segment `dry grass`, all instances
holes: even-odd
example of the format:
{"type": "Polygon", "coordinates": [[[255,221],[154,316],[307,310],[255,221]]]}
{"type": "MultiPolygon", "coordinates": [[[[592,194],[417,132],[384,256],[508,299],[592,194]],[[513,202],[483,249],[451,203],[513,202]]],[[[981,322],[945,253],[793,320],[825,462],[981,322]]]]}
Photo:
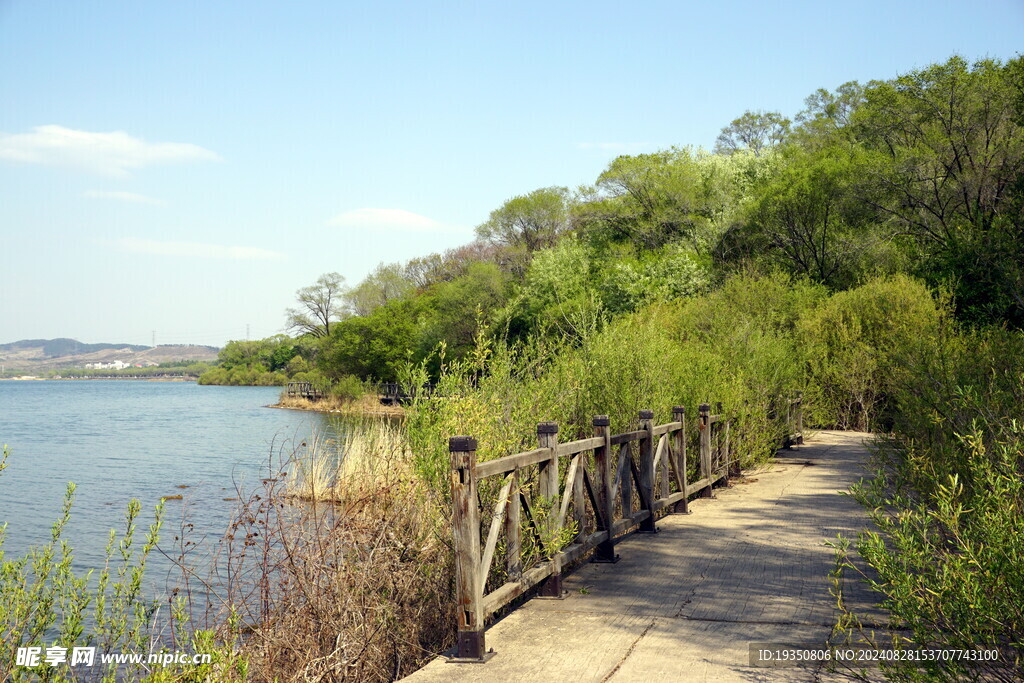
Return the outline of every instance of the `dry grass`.
{"type": "Polygon", "coordinates": [[[225,543],[218,577],[227,587],[226,603],[232,605],[244,628],[243,654],[249,662],[248,677],[253,680],[305,681],[322,680],[394,680],[414,671],[425,661],[451,645],[454,637],[451,554],[447,544],[448,522],[436,500],[412,472],[406,442],[397,426],[383,421],[347,436],[340,445],[311,437],[263,482],[263,487],[243,503],[225,543]]]}
{"type": "Polygon", "coordinates": [[[361,428],[348,430],[340,442],[315,434],[293,453],[286,483],[286,494],[301,500],[331,502],[342,505],[349,505],[379,491],[382,486],[390,488],[395,482],[412,483],[414,476],[410,466],[411,454],[399,426],[393,422],[381,420],[368,423],[361,428]]]}
{"type": "Polygon", "coordinates": [[[313,401],[299,397],[282,396],[277,404],[269,407],[298,410],[305,410],[352,415],[391,417],[403,417],[406,412],[401,406],[380,404],[380,395],[372,394],[367,394],[357,399],[351,400],[330,396],[318,401],[313,401]]]}

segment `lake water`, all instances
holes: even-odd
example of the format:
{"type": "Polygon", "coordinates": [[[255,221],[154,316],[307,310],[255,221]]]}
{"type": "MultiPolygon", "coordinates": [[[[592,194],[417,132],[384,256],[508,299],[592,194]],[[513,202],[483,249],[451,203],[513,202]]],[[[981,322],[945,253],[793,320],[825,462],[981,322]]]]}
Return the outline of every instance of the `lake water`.
{"type": "MultiPolygon", "coordinates": [[[[251,489],[267,474],[270,455],[308,438],[313,430],[337,437],[345,427],[342,421],[315,413],[265,408],[278,399],[279,388],[198,386],[187,382],[89,381],[0,381],[0,443],[11,446],[8,468],[0,475],[0,523],[8,522],[4,547],[8,559],[22,555],[29,546],[47,543],[52,523],[59,515],[67,482],[74,481],[77,487],[72,517],[64,535],[75,548],[75,567],[81,570],[100,566],[110,528],[123,531],[125,510],[129,499],[138,498],[142,504],[139,543],[161,497],[183,495],[182,501],[168,500],[160,546],[176,557],[174,539],[184,514],[195,527],[191,538],[209,543],[221,537],[237,504],[224,498],[237,498],[236,486],[251,489]]],[[[174,578],[171,561],[155,553],[147,570],[147,583],[154,592],[174,578]]]]}

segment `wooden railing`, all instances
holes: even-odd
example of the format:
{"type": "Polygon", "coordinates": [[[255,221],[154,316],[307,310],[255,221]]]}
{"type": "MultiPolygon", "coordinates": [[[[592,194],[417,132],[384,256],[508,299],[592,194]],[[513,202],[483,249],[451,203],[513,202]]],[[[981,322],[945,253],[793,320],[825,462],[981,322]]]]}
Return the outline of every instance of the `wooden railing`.
{"type": "Polygon", "coordinates": [[[729,444],[730,421],[720,413],[712,415],[709,404],[701,404],[697,418],[699,454],[693,468],[688,465],[685,410],[682,406],[673,407],[671,422],[654,426],[652,410],[639,411],[639,429],[612,436],[607,415],[593,417],[593,437],[559,444],[557,423],[545,422],[537,424],[538,449],[479,463],[476,459],[477,440],[469,436],[451,437],[453,526],[458,614],[458,643],[455,661],[480,662],[490,658],[484,639],[485,619],[524,593],[537,586],[542,597],[562,597],[561,578],[565,568],[590,556],[596,562],[616,562],[615,542],[629,532],[656,533],[656,518],[671,511],[687,513],[689,499],[697,495],[713,497],[712,487],[738,469],[729,444]],[[483,542],[481,536],[481,491],[493,506],[483,542]],[[532,566],[524,567],[523,546],[524,539],[541,559],[532,566]],[[493,566],[499,554],[503,565],[493,566]]]}
{"type": "Polygon", "coordinates": [[[321,389],[307,381],[289,381],[286,385],[286,395],[289,397],[299,397],[311,400],[319,400],[325,397],[325,392],[321,389]]]}
{"type": "Polygon", "coordinates": [[[377,390],[381,397],[380,400],[382,404],[389,405],[397,405],[411,402],[418,396],[431,396],[435,390],[435,383],[428,382],[419,387],[409,385],[396,382],[385,382],[377,384],[377,390]]]}

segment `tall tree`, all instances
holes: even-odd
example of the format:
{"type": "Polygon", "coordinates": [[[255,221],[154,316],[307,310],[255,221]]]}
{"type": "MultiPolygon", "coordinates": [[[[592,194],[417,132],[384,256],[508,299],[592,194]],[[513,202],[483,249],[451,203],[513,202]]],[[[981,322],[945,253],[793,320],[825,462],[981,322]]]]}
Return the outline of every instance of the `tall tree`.
{"type": "Polygon", "coordinates": [[[522,270],[534,252],[553,245],[557,237],[569,229],[569,222],[571,198],[568,189],[564,187],[546,187],[508,200],[499,208],[491,212],[488,220],[476,228],[477,235],[481,240],[505,248],[507,258],[515,270],[522,270]]]}
{"type": "Polygon", "coordinates": [[[856,167],[846,149],[821,150],[811,153],[795,146],[783,151],[783,160],[770,182],[760,189],[751,216],[751,228],[759,232],[766,246],[789,271],[804,275],[829,286],[838,288],[855,284],[860,257],[874,246],[876,241],[868,224],[869,218],[860,202],[856,201],[850,192],[856,167]]]}
{"type": "Polygon", "coordinates": [[[1024,326],[1024,218],[1021,213],[1024,180],[1024,56],[1005,64],[985,59],[972,65],[957,56],[945,62],[912,72],[891,81],[871,84],[865,91],[865,103],[854,112],[851,123],[858,145],[874,157],[861,176],[861,197],[893,225],[895,231],[914,238],[922,254],[921,269],[931,280],[955,280],[957,305],[965,318],[979,320],[1010,320],[1024,326]]]}
{"type": "Polygon", "coordinates": [[[381,263],[358,285],[345,293],[345,298],[349,308],[355,315],[362,316],[368,315],[378,308],[390,302],[400,300],[410,296],[414,289],[413,283],[406,275],[402,266],[398,264],[385,264],[381,263]]]}
{"type": "Polygon", "coordinates": [[[629,242],[640,251],[654,250],[672,242],[682,242],[701,251],[714,241],[719,222],[735,199],[734,192],[746,182],[741,178],[756,165],[747,163],[749,155],[738,155],[736,159],[726,160],[699,150],[672,148],[661,152],[617,157],[599,177],[595,192],[577,207],[575,219],[581,232],[598,241],[629,242]]]}
{"type": "Polygon", "coordinates": [[[330,335],[332,323],[346,316],[348,312],[344,305],[344,296],[347,291],[344,277],[335,271],[321,276],[313,285],[299,289],[296,293],[298,307],[286,309],[287,328],[299,334],[307,334],[317,337],[326,337],[330,335]]]}
{"type": "Polygon", "coordinates": [[[791,121],[777,112],[748,111],[722,129],[717,139],[714,151],[721,154],[730,154],[742,151],[750,151],[757,157],[784,141],[791,125],[791,121]]]}

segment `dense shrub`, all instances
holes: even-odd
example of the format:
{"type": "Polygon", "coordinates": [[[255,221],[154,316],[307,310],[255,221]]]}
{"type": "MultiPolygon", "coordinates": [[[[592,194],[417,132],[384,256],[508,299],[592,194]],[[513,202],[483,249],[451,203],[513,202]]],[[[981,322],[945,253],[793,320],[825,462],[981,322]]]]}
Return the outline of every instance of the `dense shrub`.
{"type": "Polygon", "coordinates": [[[476,351],[463,362],[449,365],[440,382],[439,397],[420,401],[407,422],[421,473],[442,489],[447,483],[448,454],[445,447],[447,437],[461,432],[477,437],[482,461],[535,447],[537,421],[558,421],[563,440],[590,435],[592,415],[608,414],[614,431],[625,431],[635,425],[639,409],[654,409],[657,421],[668,421],[672,405],[685,405],[692,419],[700,402],[722,402],[725,412],[737,419],[733,437],[742,461],[749,466],[772,454],[784,429],[779,400],[802,389],[801,369],[792,340],[792,328],[800,307],[818,299],[820,291],[808,285],[791,286],[783,275],[764,278],[750,276],[731,283],[723,293],[681,302],[653,304],[570,343],[541,338],[513,346],[494,344],[480,335],[476,351]],[[777,315],[762,315],[765,307],[775,307],[777,315]]]}
{"type": "MultiPolygon", "coordinates": [[[[951,680],[1020,680],[1024,672],[1024,361],[1024,335],[1004,331],[958,332],[947,325],[922,343],[917,353],[904,357],[905,371],[893,386],[895,436],[880,448],[876,477],[854,488],[854,494],[865,506],[878,530],[862,533],[855,546],[872,570],[868,580],[891,615],[888,639],[898,645],[955,649],[998,648],[999,662],[950,661],[891,665],[885,671],[892,680],[951,680]]],[[[846,612],[840,622],[844,634],[855,635],[860,627],[859,615],[846,612]]],[[[854,568],[843,552],[840,569],[854,568]]]]}
{"type": "Polygon", "coordinates": [[[936,300],[922,282],[904,275],[874,279],[859,287],[835,294],[801,319],[797,327],[799,343],[808,371],[808,401],[813,421],[818,424],[846,429],[870,430],[891,425],[893,412],[892,395],[894,384],[903,374],[904,361],[920,351],[922,341],[934,338],[944,315],[944,305],[936,300]]]}

